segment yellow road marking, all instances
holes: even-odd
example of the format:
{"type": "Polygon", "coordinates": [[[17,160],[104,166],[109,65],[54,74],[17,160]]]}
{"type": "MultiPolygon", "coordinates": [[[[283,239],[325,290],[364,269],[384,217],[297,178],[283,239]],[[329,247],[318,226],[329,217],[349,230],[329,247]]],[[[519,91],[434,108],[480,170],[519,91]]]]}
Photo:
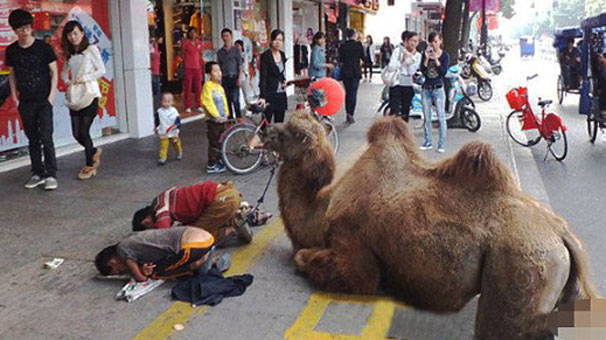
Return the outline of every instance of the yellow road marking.
{"type": "Polygon", "coordinates": [[[338,294],[314,293],[309,299],[307,305],[290,329],[285,332],[284,337],[288,340],[302,340],[306,339],[323,340],[387,340],[386,335],[390,327],[394,312],[396,306],[405,306],[392,298],[383,296],[367,296],[338,294]],[[315,331],[314,329],[324,314],[330,302],[370,304],[374,304],[373,311],[364,329],[362,330],[361,335],[347,334],[337,334],[315,331]]]}
{"type": "MultiPolygon", "coordinates": [[[[135,340],[163,340],[169,337],[173,331],[174,324],[186,324],[190,319],[194,313],[202,314],[208,310],[208,306],[204,306],[200,308],[194,308],[188,303],[177,301],[132,339],[135,340]]],[[[233,252],[231,256],[232,263],[230,269],[224,273],[227,276],[244,274],[253,263],[262,253],[265,247],[273,240],[283,232],[282,221],[278,218],[256,234],[252,243],[233,252]]]]}

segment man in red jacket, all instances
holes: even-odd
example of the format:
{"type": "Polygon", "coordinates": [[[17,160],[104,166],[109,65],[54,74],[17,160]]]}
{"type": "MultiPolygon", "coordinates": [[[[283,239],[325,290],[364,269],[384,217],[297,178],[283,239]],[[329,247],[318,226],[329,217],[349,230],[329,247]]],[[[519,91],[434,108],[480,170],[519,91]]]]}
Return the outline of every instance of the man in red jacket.
{"type": "Polygon", "coordinates": [[[132,222],[133,231],[140,231],[148,229],[162,229],[169,228],[177,223],[181,225],[198,227],[210,232],[219,244],[231,235],[237,235],[239,239],[245,243],[251,242],[253,234],[247,225],[238,220],[236,213],[240,207],[241,195],[232,182],[219,183],[205,180],[205,182],[188,186],[174,187],[162,192],[152,200],[152,204],[139,210],[134,214],[132,222]]]}

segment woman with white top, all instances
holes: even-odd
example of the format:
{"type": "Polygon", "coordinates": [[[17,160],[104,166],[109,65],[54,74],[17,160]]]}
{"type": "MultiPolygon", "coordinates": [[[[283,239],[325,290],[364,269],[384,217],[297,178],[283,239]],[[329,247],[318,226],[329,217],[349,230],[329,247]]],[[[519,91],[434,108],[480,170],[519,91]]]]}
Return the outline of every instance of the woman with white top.
{"type": "Polygon", "coordinates": [[[390,109],[392,114],[401,116],[404,120],[408,122],[410,109],[414,95],[413,82],[413,76],[419,68],[421,61],[421,54],[416,49],[419,42],[418,34],[416,32],[404,31],[401,36],[402,40],[401,44],[393,51],[388,67],[392,70],[398,70],[397,84],[390,88],[389,96],[390,100],[390,109]]]}
{"type": "Polygon", "coordinates": [[[64,57],[65,61],[62,72],[62,79],[68,87],[78,84],[89,83],[90,87],[95,94],[95,98],[89,106],[77,111],[70,110],[73,137],[85,148],[86,163],[78,175],[79,179],[84,180],[89,179],[96,175],[99,166],[102,149],[94,147],[90,134],[90,128],[98,111],[98,98],[102,97],[97,80],[105,74],[105,67],[99,50],[96,46],[90,45],[87,37],[81,24],[76,21],[69,21],[65,26],[62,33],[62,45],[64,52],[64,57]]]}

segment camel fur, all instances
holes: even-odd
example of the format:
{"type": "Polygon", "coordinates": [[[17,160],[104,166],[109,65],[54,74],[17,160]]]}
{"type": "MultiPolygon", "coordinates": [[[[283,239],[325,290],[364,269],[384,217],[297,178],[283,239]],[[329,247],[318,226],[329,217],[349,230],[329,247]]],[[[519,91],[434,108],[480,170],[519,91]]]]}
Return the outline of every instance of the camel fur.
{"type": "Polygon", "coordinates": [[[397,118],[383,118],[374,123],[367,134],[368,147],[341,179],[333,181],[335,164],[331,149],[320,126],[307,114],[295,113],[287,124],[278,124],[270,129],[267,145],[279,154],[283,162],[279,170],[278,189],[280,209],[287,233],[292,242],[298,269],[307,274],[311,281],[323,290],[360,294],[373,294],[381,286],[396,297],[415,307],[441,313],[459,311],[475,296],[480,294],[475,333],[479,340],[525,340],[551,336],[548,326],[549,315],[561,303],[567,303],[579,297],[590,298],[598,297],[589,268],[587,254],[565,221],[524,193],[490,146],[481,142],[468,143],[454,156],[439,162],[429,161],[420,155],[405,122],[397,118]]]}

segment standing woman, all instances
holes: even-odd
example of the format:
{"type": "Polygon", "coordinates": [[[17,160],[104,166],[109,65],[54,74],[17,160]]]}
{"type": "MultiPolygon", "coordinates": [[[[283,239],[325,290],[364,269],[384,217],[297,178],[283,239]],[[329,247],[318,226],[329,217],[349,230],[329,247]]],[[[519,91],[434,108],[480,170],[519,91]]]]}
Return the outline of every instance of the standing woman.
{"type": "Polygon", "coordinates": [[[398,77],[396,83],[391,87],[389,92],[390,108],[392,114],[398,115],[408,123],[410,109],[414,95],[413,82],[413,76],[417,71],[421,62],[421,54],[416,50],[419,40],[416,32],[404,31],[401,36],[402,41],[400,45],[395,49],[387,66],[392,70],[398,70],[398,77]]]}
{"type": "Polygon", "coordinates": [[[381,67],[384,68],[387,66],[390,60],[392,54],[394,50],[394,46],[390,43],[390,38],[388,37],[384,37],[384,39],[383,44],[382,44],[380,49],[381,63],[381,67]]]}
{"type": "Polygon", "coordinates": [[[374,54],[375,50],[375,46],[371,34],[366,37],[365,43],[363,44],[364,48],[364,79],[370,81],[372,80],[374,54]],[[367,70],[369,71],[368,76],[367,75],[367,70]]]}
{"type": "Polygon", "coordinates": [[[450,64],[450,58],[447,52],[442,50],[442,35],[437,32],[431,32],[428,38],[428,48],[422,53],[421,70],[426,79],[423,85],[422,98],[425,121],[425,141],[420,150],[427,150],[432,148],[432,104],[435,104],[437,112],[439,124],[439,137],[437,150],[440,154],[444,152],[446,133],[447,128],[445,118],[445,102],[444,79],[450,64]]]}
{"type": "Polygon", "coordinates": [[[317,32],[313,37],[310,68],[309,69],[309,73],[310,77],[315,78],[321,78],[326,77],[327,69],[332,69],[333,65],[329,63],[326,63],[326,57],[325,53],[326,41],[325,36],[323,32],[317,32]]]}
{"type": "Polygon", "coordinates": [[[183,62],[183,91],[184,105],[186,113],[191,113],[191,99],[192,85],[195,92],[195,98],[198,111],[202,114],[203,110],[201,106],[202,74],[201,57],[203,48],[202,44],[197,37],[197,32],[195,27],[189,27],[187,34],[187,39],[184,40],[181,45],[181,54],[183,62]]]}
{"type": "Polygon", "coordinates": [[[269,123],[272,123],[272,117],[275,117],[273,122],[279,123],[284,121],[285,112],[287,107],[285,68],[286,58],[285,54],[281,49],[284,42],[284,32],[278,29],[271,31],[270,40],[270,48],[261,55],[260,62],[260,98],[258,102],[261,105],[268,105],[265,111],[265,115],[269,123]]]}
{"type": "Polygon", "coordinates": [[[102,97],[97,80],[105,74],[105,67],[99,49],[95,46],[90,44],[81,24],[76,21],[69,21],[65,26],[62,33],[62,45],[64,52],[65,61],[62,72],[62,81],[69,87],[79,84],[88,83],[90,89],[94,92],[95,98],[89,106],[77,111],[70,110],[71,123],[73,136],[85,149],[85,155],[86,163],[78,175],[79,179],[84,180],[89,179],[96,175],[100,162],[102,152],[102,148],[95,148],[90,134],[90,128],[98,111],[98,98],[102,97]]]}

